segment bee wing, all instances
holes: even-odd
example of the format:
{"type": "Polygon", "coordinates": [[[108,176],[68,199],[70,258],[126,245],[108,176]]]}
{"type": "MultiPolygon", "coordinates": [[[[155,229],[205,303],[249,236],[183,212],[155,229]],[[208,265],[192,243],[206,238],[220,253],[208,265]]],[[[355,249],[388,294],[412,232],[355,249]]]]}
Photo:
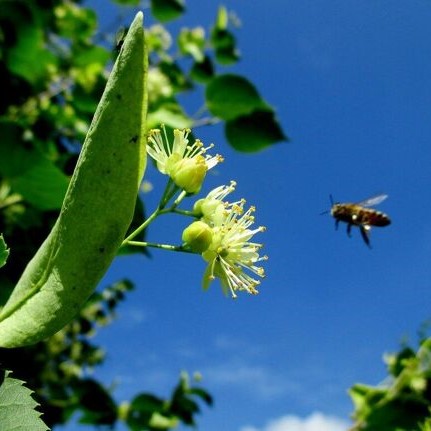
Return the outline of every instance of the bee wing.
{"type": "Polygon", "coordinates": [[[381,194],[374,196],[367,199],[358,203],[358,205],[365,207],[369,207],[374,206],[380,203],[385,200],[389,196],[386,194],[381,194]]]}

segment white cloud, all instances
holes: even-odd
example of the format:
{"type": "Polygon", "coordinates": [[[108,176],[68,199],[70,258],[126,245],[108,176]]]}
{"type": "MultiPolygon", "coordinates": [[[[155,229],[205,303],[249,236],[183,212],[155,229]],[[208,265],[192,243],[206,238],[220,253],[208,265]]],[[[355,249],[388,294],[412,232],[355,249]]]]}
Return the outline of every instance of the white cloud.
{"type": "Polygon", "coordinates": [[[351,425],[348,421],[318,412],[314,412],[310,416],[303,418],[293,415],[287,415],[270,421],[262,428],[257,428],[253,426],[245,426],[240,429],[240,431],[347,431],[351,425]]]}

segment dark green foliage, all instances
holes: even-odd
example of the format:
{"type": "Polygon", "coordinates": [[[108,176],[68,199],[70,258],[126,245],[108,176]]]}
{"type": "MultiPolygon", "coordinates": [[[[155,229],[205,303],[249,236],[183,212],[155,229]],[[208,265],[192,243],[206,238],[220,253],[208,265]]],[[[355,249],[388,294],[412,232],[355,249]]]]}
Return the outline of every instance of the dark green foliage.
{"type": "Polygon", "coordinates": [[[389,375],[384,384],[374,387],[361,384],[356,384],[349,390],[355,407],[354,417],[355,424],[351,431],[417,431],[423,430],[426,423],[431,424],[430,408],[431,404],[431,339],[425,339],[416,353],[409,347],[404,347],[396,354],[386,357],[389,375]]]}
{"type": "Polygon", "coordinates": [[[262,150],[278,142],[289,140],[283,133],[275,117],[274,111],[258,110],[246,115],[240,116],[232,120],[227,121],[225,129],[227,138],[233,147],[239,151],[244,152],[254,152],[262,150]]]}
{"type": "Polygon", "coordinates": [[[150,431],[167,430],[175,426],[180,422],[186,425],[192,426],[196,425],[194,417],[200,410],[197,400],[201,400],[208,405],[212,405],[212,398],[204,389],[197,387],[190,386],[188,376],[183,373],[178,384],[174,389],[170,399],[166,400],[161,399],[151,394],[141,394],[134,398],[127,409],[126,418],[126,422],[132,431],[139,431],[146,430],[150,431]]]}
{"type": "MultiPolygon", "coordinates": [[[[17,0],[0,3],[0,79],[6,91],[0,99],[0,133],[2,140],[0,147],[0,229],[12,251],[5,266],[0,269],[0,304],[4,303],[26,265],[48,234],[57,216],[70,176],[73,172],[82,143],[106,82],[107,72],[116,54],[114,35],[118,28],[112,28],[112,35],[98,33],[98,17],[93,10],[83,7],[80,1],[48,0],[17,0]]],[[[89,370],[103,362],[105,352],[90,339],[100,327],[112,322],[119,302],[127,296],[132,287],[131,282],[123,281],[101,290],[92,296],[75,321],[49,339],[30,347],[11,350],[0,349],[0,366],[12,369],[15,377],[23,380],[34,391],[47,425],[66,424],[75,413],[84,422],[94,424],[113,424],[117,420],[126,420],[130,424],[139,416],[149,418],[164,430],[180,422],[194,426],[199,410],[198,399],[211,406],[211,397],[204,389],[189,385],[184,375],[168,400],[147,394],[139,395],[130,404],[130,415],[123,415],[105,387],[89,377],[89,370]]],[[[166,29],[148,32],[151,68],[156,78],[150,95],[149,120],[151,127],[158,127],[162,121],[169,128],[182,128],[222,121],[234,122],[264,107],[272,112],[249,81],[237,76],[237,82],[243,80],[250,93],[245,92],[246,100],[240,100],[241,109],[230,115],[224,109],[210,108],[211,118],[204,110],[192,118],[178,101],[180,93],[195,91],[202,93],[200,86],[214,85],[218,76],[223,80],[218,67],[236,62],[240,58],[227,10],[221,7],[210,32],[185,30],[182,37],[171,37],[166,29]],[[176,40],[175,54],[171,55],[169,39],[176,40]]],[[[165,21],[180,17],[186,11],[183,2],[178,0],[152,0],[151,11],[156,19],[165,21]]],[[[228,134],[228,141],[241,151],[249,151],[269,145],[264,133],[262,144],[242,145],[236,134],[228,134]]],[[[133,224],[143,220],[145,210],[139,200],[136,209],[133,224]]],[[[122,5],[137,6],[138,0],[114,0],[122,5]]],[[[277,122],[274,130],[281,130],[277,122]]]]}
{"type": "Polygon", "coordinates": [[[230,74],[217,76],[209,82],[206,91],[206,99],[208,108],[212,114],[226,120],[225,130],[227,139],[236,150],[243,152],[254,152],[265,148],[277,142],[288,140],[278,122],[272,109],[261,97],[253,85],[243,77],[230,74]]]}
{"type": "Polygon", "coordinates": [[[181,0],[151,0],[151,9],[153,14],[156,19],[162,22],[170,21],[179,17],[185,11],[184,2],[181,0]]]}

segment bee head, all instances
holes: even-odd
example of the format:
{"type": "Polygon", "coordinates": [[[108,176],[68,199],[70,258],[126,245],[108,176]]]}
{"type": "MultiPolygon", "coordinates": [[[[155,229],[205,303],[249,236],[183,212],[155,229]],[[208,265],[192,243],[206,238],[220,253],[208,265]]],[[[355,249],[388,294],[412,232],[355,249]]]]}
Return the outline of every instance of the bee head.
{"type": "Polygon", "coordinates": [[[341,204],[339,203],[333,203],[332,201],[330,212],[332,216],[335,216],[340,212],[341,208],[341,204]]]}
{"type": "Polygon", "coordinates": [[[333,216],[334,214],[334,207],[335,207],[340,204],[334,202],[332,194],[329,195],[330,203],[331,205],[330,210],[327,210],[320,213],[320,215],[323,215],[329,213],[333,216]]]}

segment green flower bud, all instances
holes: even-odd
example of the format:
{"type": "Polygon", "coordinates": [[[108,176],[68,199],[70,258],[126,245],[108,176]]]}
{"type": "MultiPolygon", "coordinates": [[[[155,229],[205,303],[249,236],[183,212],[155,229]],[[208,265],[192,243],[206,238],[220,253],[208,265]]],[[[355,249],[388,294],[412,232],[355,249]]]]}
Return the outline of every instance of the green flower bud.
{"type": "Polygon", "coordinates": [[[192,223],[183,231],[182,238],[184,245],[194,252],[198,253],[202,253],[206,251],[212,242],[213,233],[211,228],[205,223],[201,221],[196,221],[192,223]]]}
{"type": "Polygon", "coordinates": [[[199,192],[202,186],[208,167],[203,156],[198,156],[191,158],[184,158],[178,161],[170,170],[170,176],[175,184],[190,194],[195,194],[199,192]]]}

